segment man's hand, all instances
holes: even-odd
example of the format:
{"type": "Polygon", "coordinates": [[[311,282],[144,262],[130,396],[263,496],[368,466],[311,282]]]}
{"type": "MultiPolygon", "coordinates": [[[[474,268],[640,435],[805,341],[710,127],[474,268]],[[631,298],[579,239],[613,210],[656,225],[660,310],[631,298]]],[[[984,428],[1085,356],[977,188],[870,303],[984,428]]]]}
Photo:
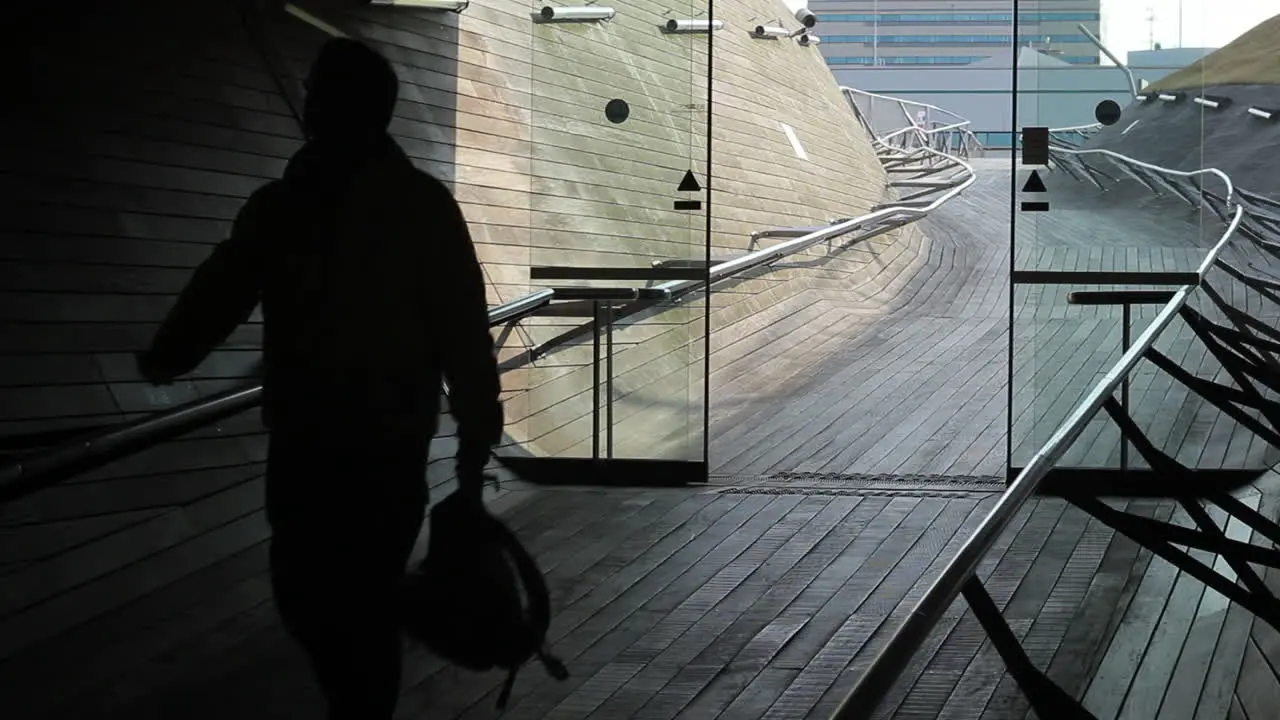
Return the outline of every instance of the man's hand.
{"type": "Polygon", "coordinates": [[[174,384],[174,374],[167,370],[150,351],[136,353],[137,368],[140,374],[150,384],[158,386],[174,384]]]}
{"type": "Polygon", "coordinates": [[[493,483],[495,489],[501,488],[497,475],[474,471],[464,470],[460,467],[457,476],[459,493],[474,501],[482,502],[485,483],[493,483]]]}

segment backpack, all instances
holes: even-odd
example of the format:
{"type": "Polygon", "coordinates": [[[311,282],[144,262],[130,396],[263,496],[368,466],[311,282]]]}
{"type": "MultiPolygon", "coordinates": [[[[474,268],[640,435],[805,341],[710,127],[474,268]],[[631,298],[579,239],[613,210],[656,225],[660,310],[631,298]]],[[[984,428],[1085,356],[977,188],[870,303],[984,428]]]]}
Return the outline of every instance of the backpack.
{"type": "Polygon", "coordinates": [[[551,676],[561,681],[569,677],[566,667],[546,650],[546,636],[550,623],[549,595],[545,580],[535,562],[510,529],[486,509],[479,497],[455,491],[431,509],[428,554],[416,569],[406,575],[400,598],[401,623],[407,635],[431,652],[454,664],[480,672],[498,667],[509,671],[496,705],[504,710],[520,667],[536,656],[551,676]]]}

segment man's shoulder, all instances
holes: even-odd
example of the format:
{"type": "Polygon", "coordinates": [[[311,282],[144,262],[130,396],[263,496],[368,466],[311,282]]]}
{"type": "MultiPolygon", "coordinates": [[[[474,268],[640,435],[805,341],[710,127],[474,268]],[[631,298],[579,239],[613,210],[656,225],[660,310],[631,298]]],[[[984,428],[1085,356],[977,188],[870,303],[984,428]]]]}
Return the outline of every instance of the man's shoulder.
{"type": "Polygon", "coordinates": [[[277,179],[268,182],[252,192],[240,210],[239,216],[240,220],[251,219],[259,219],[281,210],[286,202],[288,191],[287,185],[282,180],[277,179]]]}
{"type": "Polygon", "coordinates": [[[416,192],[426,192],[438,196],[452,199],[453,195],[449,187],[433,173],[411,164],[407,168],[408,181],[416,192]]]}

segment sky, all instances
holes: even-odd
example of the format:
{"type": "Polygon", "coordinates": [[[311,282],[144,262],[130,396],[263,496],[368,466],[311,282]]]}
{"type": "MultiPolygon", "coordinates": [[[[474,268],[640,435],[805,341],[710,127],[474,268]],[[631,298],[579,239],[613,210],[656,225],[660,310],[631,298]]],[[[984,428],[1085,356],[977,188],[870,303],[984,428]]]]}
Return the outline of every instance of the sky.
{"type": "Polygon", "coordinates": [[[1152,25],[1147,19],[1149,14],[1154,13],[1154,39],[1164,47],[1222,47],[1260,22],[1280,13],[1280,0],[1102,0],[1102,41],[1124,61],[1127,51],[1149,49],[1152,25]],[[1181,42],[1179,44],[1179,9],[1181,5],[1181,42]]]}

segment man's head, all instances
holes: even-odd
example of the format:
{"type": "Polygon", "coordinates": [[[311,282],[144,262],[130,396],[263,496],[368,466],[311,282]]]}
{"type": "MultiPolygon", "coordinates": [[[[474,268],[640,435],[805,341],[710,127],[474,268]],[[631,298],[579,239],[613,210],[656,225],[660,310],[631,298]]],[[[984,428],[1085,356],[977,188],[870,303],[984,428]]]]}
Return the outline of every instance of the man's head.
{"type": "Polygon", "coordinates": [[[346,38],[336,38],[326,42],[322,47],[307,79],[307,93],[304,111],[304,123],[313,137],[336,138],[363,136],[384,131],[389,124],[398,94],[398,80],[393,69],[386,59],[365,44],[346,38]]]}

